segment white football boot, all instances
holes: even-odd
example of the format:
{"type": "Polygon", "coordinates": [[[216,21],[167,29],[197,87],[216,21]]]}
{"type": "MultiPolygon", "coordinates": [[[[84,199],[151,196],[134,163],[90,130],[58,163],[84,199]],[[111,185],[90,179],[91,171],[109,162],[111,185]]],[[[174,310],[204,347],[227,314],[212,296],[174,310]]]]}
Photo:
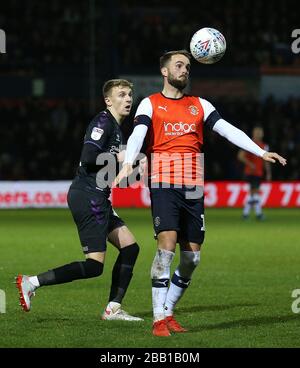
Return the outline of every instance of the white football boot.
{"type": "Polygon", "coordinates": [[[19,295],[20,305],[24,311],[28,312],[31,308],[31,297],[35,295],[34,290],[37,288],[29,281],[29,277],[25,275],[18,275],[15,279],[16,287],[17,287],[19,291],[19,295]]]}
{"type": "Polygon", "coordinates": [[[107,306],[105,310],[102,315],[102,320],[115,320],[134,321],[143,321],[143,319],[142,318],[129,315],[128,313],[121,309],[121,304],[113,302],[110,302],[107,306]]]}

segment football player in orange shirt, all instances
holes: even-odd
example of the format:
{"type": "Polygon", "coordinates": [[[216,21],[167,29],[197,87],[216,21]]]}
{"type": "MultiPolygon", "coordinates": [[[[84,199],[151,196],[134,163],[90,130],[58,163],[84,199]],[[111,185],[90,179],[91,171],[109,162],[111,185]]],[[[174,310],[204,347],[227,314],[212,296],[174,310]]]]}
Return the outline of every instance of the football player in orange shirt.
{"type": "Polygon", "coordinates": [[[151,207],[158,248],[152,264],[151,272],[152,286],[152,299],[154,319],[152,333],[156,336],[170,336],[172,332],[183,332],[188,331],[178,323],[174,317],[174,307],[182,296],[190,283],[193,272],[200,261],[200,249],[204,239],[204,206],[203,191],[195,190],[196,196],[190,194],[190,187],[193,177],[199,178],[196,186],[201,186],[201,168],[197,165],[202,148],[203,140],[203,126],[207,127],[223,136],[234,144],[270,162],[278,161],[284,166],[287,161],[276,153],[267,152],[254,143],[246,134],[223,119],[211,103],[204,99],[198,97],[186,95],[183,90],[187,86],[190,70],[190,54],[185,50],[166,52],[160,59],[160,68],[163,79],[163,90],[142,100],[137,109],[134,121],[135,125],[133,132],[128,140],[123,168],[113,183],[117,186],[122,179],[130,175],[133,171],[133,164],[140,150],[145,138],[147,143],[147,155],[149,160],[151,207]],[[170,281],[170,267],[174,256],[177,242],[180,246],[180,261],[170,281]],[[186,168],[190,169],[189,173],[186,168]]]}
{"type": "MultiPolygon", "coordinates": [[[[244,174],[246,179],[249,183],[250,187],[250,193],[246,200],[243,211],[243,218],[245,219],[249,218],[249,214],[252,206],[255,208],[256,218],[263,221],[264,217],[262,210],[261,200],[260,195],[259,188],[265,172],[267,181],[271,181],[271,168],[270,163],[266,161],[262,161],[259,157],[243,150],[240,150],[238,154],[238,158],[244,165],[244,174]]],[[[255,143],[264,150],[268,151],[268,145],[262,141],[264,134],[263,128],[259,126],[255,126],[252,131],[252,138],[255,143]]]]}

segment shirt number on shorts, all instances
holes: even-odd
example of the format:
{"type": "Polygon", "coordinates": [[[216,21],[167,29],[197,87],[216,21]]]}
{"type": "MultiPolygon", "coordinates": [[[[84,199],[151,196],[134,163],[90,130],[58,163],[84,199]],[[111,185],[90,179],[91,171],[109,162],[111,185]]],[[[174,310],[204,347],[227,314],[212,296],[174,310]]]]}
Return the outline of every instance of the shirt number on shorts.
{"type": "Polygon", "coordinates": [[[205,231],[205,221],[204,214],[201,214],[202,222],[202,224],[201,231],[205,231]]]}

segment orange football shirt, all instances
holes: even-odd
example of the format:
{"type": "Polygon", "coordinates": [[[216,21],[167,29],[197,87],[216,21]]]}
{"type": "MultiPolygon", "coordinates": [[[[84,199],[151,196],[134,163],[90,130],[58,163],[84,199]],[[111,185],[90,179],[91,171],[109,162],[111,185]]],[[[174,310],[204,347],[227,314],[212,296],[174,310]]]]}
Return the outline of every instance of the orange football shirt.
{"type": "Polygon", "coordinates": [[[167,183],[185,185],[203,185],[203,166],[200,154],[202,150],[203,142],[203,134],[204,112],[203,107],[200,101],[199,97],[185,95],[179,99],[166,98],[161,92],[148,96],[152,106],[152,112],[151,123],[146,137],[148,161],[151,158],[151,167],[149,164],[149,175],[152,183],[164,182],[167,183]]]}

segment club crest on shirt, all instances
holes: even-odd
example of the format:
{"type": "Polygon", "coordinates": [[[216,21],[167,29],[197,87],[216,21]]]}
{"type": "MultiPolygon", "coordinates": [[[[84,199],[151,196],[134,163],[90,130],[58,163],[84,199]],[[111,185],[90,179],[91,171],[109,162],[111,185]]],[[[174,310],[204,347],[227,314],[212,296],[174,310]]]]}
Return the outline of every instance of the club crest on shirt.
{"type": "Polygon", "coordinates": [[[197,107],[194,105],[190,105],[188,108],[191,114],[193,115],[197,115],[199,114],[199,110],[198,107],[197,107]]]}
{"type": "Polygon", "coordinates": [[[94,140],[99,140],[103,134],[104,132],[104,130],[100,128],[94,127],[91,134],[91,138],[94,140]]]}

